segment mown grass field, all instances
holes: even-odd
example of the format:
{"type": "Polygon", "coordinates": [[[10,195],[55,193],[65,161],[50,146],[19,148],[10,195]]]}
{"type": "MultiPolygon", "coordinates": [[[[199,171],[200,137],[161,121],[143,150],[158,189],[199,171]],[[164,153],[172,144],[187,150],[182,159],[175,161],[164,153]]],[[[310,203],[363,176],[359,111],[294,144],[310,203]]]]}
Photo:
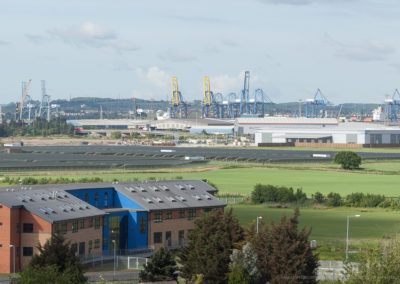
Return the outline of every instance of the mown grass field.
{"type": "MultiPolygon", "coordinates": [[[[312,229],[310,240],[317,240],[317,244],[322,246],[319,250],[322,259],[343,259],[345,254],[346,230],[347,216],[352,216],[357,214],[362,215],[358,218],[350,218],[350,229],[349,234],[350,246],[350,250],[356,250],[377,245],[381,242],[387,241],[391,238],[395,238],[400,232],[400,211],[377,209],[345,208],[326,209],[322,209],[304,208],[300,209],[299,226],[301,228],[305,226],[312,229]]],[[[262,216],[264,224],[270,224],[271,221],[278,223],[284,214],[289,218],[293,215],[293,208],[271,208],[264,205],[248,205],[242,204],[230,206],[238,218],[241,224],[248,226],[253,222],[255,222],[256,216],[262,216]]]]}
{"type": "MultiPolygon", "coordinates": [[[[179,176],[185,179],[208,179],[217,185],[221,193],[229,193],[250,194],[256,183],[289,186],[296,188],[301,187],[309,196],[317,191],[326,194],[330,192],[335,192],[345,195],[352,192],[377,193],[390,197],[396,197],[400,196],[400,162],[396,161],[388,162],[370,162],[363,165],[364,170],[356,171],[341,171],[336,165],[330,164],[302,164],[258,165],[258,167],[249,166],[248,164],[224,164],[212,165],[203,171],[182,171],[182,169],[176,169],[154,172],[129,172],[117,171],[83,173],[77,172],[51,172],[45,175],[40,173],[33,175],[36,177],[43,177],[45,176],[53,178],[62,177],[79,179],[85,177],[99,177],[106,181],[111,181],[115,179],[122,181],[127,181],[137,179],[142,180],[150,178],[163,179],[174,179],[179,176]]],[[[28,174],[19,173],[14,175],[22,177],[28,174]]]]}

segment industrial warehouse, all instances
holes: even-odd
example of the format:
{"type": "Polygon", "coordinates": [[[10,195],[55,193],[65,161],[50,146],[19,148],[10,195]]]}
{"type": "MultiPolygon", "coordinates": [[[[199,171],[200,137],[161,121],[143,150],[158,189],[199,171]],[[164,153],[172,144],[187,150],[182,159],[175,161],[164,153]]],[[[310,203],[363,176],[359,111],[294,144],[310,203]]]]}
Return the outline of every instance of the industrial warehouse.
{"type": "Polygon", "coordinates": [[[139,249],[152,251],[162,247],[167,247],[171,249],[182,247],[190,230],[194,228],[194,219],[202,214],[215,210],[222,209],[227,205],[213,196],[217,190],[203,181],[197,180],[169,180],[167,181],[147,181],[139,182],[49,185],[29,186],[1,188],[0,193],[1,226],[0,241],[0,252],[2,256],[0,263],[0,273],[12,273],[14,263],[16,271],[20,271],[37,251],[38,243],[42,244],[51,237],[52,233],[61,233],[70,242],[75,253],[81,258],[98,256],[111,250],[117,249],[122,255],[139,249]]]}

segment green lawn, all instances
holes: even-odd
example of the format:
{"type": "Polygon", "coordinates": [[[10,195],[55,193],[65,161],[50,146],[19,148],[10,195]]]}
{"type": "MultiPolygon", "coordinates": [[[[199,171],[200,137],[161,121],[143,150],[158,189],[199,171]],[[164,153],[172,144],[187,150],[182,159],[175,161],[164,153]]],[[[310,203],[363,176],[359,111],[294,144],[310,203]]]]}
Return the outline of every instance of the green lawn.
{"type": "MultiPolygon", "coordinates": [[[[68,175],[64,173],[53,173],[53,178],[59,176],[78,179],[84,177],[93,177],[97,176],[102,178],[106,181],[111,181],[115,179],[122,181],[132,180],[136,178],[142,180],[150,177],[154,177],[158,179],[173,179],[179,176],[185,179],[207,179],[215,183],[218,187],[221,193],[234,193],[249,194],[256,183],[289,186],[296,188],[300,187],[309,195],[319,191],[325,194],[331,192],[335,192],[345,195],[352,192],[377,193],[392,197],[400,196],[400,175],[394,174],[368,174],[368,172],[349,172],[337,171],[305,170],[281,168],[272,168],[261,167],[255,168],[216,169],[211,171],[197,172],[148,173],[116,173],[110,170],[109,174],[92,172],[92,174],[80,175],[76,173],[68,175]]],[[[400,166],[400,163],[384,163],[380,166],[393,170],[394,167],[400,166]]],[[[372,169],[379,167],[379,163],[366,164],[372,169]]],[[[17,176],[24,176],[22,173],[17,176]]]]}
{"type": "MultiPolygon", "coordinates": [[[[304,226],[312,229],[310,240],[316,240],[318,245],[322,245],[320,252],[322,259],[343,259],[345,253],[346,231],[347,216],[358,214],[362,216],[358,218],[350,218],[350,231],[349,235],[350,245],[350,250],[357,250],[368,247],[375,246],[381,242],[394,237],[400,232],[400,211],[377,209],[343,208],[327,209],[317,209],[305,208],[300,210],[300,229],[304,226]]],[[[268,224],[272,221],[276,223],[280,221],[281,217],[285,215],[289,217],[293,215],[293,208],[287,209],[270,208],[262,205],[242,205],[233,205],[232,207],[241,224],[246,226],[255,221],[256,216],[262,216],[265,223],[268,224]]]]}

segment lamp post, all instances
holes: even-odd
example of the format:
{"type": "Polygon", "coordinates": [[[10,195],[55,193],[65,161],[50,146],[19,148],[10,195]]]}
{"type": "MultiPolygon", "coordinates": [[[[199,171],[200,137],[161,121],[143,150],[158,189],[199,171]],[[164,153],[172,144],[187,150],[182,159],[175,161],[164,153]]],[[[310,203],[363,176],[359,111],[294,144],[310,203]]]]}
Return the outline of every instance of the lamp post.
{"type": "Polygon", "coordinates": [[[15,246],[11,244],[8,246],[13,249],[13,273],[15,276],[15,246]]]}
{"type": "Polygon", "coordinates": [[[349,220],[352,216],[353,217],[357,218],[361,216],[357,214],[358,215],[355,215],[347,216],[347,231],[346,246],[346,261],[348,258],[348,254],[349,238],[349,220]]]}
{"type": "Polygon", "coordinates": [[[260,221],[263,217],[262,216],[258,216],[256,219],[256,231],[258,235],[259,227],[259,219],[260,221]]]}
{"type": "Polygon", "coordinates": [[[116,244],[115,240],[112,240],[113,245],[114,249],[114,270],[113,277],[113,281],[115,280],[116,270],[116,244]]]}

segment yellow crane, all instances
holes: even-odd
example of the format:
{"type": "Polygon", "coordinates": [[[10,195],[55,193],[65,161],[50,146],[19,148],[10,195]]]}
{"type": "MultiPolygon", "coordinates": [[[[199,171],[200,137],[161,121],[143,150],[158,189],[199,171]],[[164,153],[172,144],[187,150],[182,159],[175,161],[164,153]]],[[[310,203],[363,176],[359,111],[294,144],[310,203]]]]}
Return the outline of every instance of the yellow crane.
{"type": "Polygon", "coordinates": [[[178,81],[177,77],[172,77],[172,105],[174,106],[178,106],[179,104],[179,94],[178,85],[178,81]]]}
{"type": "Polygon", "coordinates": [[[30,86],[32,79],[29,79],[26,87],[23,94],[21,102],[17,109],[16,114],[16,115],[21,114],[22,109],[24,105],[26,98],[27,98],[30,87],[30,86]]]}
{"type": "Polygon", "coordinates": [[[204,96],[203,105],[206,106],[211,106],[211,94],[210,85],[210,81],[209,77],[204,77],[204,96]]]}

